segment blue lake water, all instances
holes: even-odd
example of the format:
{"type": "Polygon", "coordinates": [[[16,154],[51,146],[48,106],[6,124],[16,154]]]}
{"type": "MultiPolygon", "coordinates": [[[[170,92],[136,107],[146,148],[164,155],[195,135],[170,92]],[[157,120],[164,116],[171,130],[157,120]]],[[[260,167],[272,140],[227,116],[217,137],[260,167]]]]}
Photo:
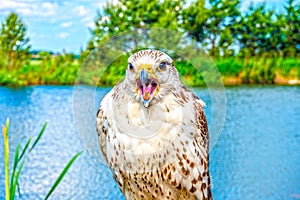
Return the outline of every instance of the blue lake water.
{"type": "MultiPolygon", "coordinates": [[[[210,167],[212,179],[214,199],[300,199],[300,87],[278,87],[269,86],[257,87],[236,87],[226,88],[226,117],[222,133],[218,141],[210,153],[210,167]]],[[[17,199],[43,199],[53,183],[69,159],[79,151],[85,149],[84,144],[94,154],[98,154],[95,146],[89,144],[85,141],[83,145],[77,133],[78,129],[86,130],[83,139],[96,134],[94,129],[87,128],[83,125],[93,123],[89,119],[95,119],[96,108],[80,119],[83,127],[76,126],[73,114],[73,102],[73,87],[65,86],[37,86],[15,89],[0,87],[0,123],[4,125],[6,118],[10,118],[10,154],[12,159],[17,142],[24,142],[27,138],[36,136],[45,121],[48,121],[48,126],[40,142],[31,153],[26,162],[19,181],[21,196],[17,199]]],[[[86,150],[74,164],[50,199],[74,199],[78,200],[85,199],[123,199],[107,167],[97,160],[99,159],[86,150]]],[[[3,156],[3,138],[0,136],[0,199],[5,199],[3,156]]],[[[209,120],[211,115],[209,92],[205,89],[196,89],[197,95],[203,99],[207,104],[206,112],[209,120]]],[[[98,88],[95,96],[97,105],[104,94],[108,92],[110,88],[98,88]]],[[[83,97],[94,90],[90,87],[81,87],[83,97]]],[[[85,103],[89,103],[88,98],[85,103]]]]}

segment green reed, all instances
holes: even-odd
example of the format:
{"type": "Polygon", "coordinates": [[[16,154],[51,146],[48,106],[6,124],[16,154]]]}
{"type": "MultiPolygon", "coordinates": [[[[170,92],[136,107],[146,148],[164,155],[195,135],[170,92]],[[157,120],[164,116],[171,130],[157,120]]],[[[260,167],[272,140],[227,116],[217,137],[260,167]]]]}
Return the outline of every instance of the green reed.
{"type": "MultiPolygon", "coordinates": [[[[21,151],[21,144],[19,143],[17,144],[14,156],[13,167],[11,175],[9,173],[9,139],[8,135],[9,123],[9,119],[7,119],[6,124],[2,129],[4,140],[4,157],[5,179],[5,184],[6,200],[15,200],[16,189],[20,190],[19,189],[19,177],[25,163],[29,154],[36,146],[42,137],[44,133],[47,126],[47,121],[43,126],[36,139],[32,143],[32,138],[28,139],[23,149],[21,151]]],[[[50,189],[45,198],[47,200],[59,184],[70,168],[74,162],[82,153],[81,151],[71,158],[71,159],[67,164],[50,189]]]]}

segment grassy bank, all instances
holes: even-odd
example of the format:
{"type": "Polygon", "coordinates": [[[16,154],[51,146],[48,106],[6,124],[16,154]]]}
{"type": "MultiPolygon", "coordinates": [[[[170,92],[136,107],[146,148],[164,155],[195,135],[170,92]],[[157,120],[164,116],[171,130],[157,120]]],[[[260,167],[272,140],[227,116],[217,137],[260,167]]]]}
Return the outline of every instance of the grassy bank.
{"type": "MultiPolygon", "coordinates": [[[[249,59],[231,58],[215,59],[216,65],[221,75],[225,85],[256,84],[300,84],[300,60],[293,58],[253,58],[249,59]]],[[[81,65],[77,61],[73,62],[63,62],[55,61],[51,62],[39,61],[32,61],[19,69],[0,69],[0,85],[20,86],[31,85],[73,85],[81,65]]],[[[97,81],[102,71],[96,68],[92,70],[85,71],[80,82],[84,84],[93,85],[113,85],[120,81],[123,78],[127,64],[127,57],[124,56],[112,63],[102,74],[99,81],[97,81]]],[[[183,76],[191,86],[201,86],[205,85],[203,78],[192,65],[185,61],[176,61],[175,64],[181,76],[183,76]]],[[[200,66],[200,70],[202,74],[210,72],[200,66]]],[[[214,81],[215,77],[210,77],[210,81],[214,81]]]]}
{"type": "Polygon", "coordinates": [[[300,60],[293,58],[283,58],[257,58],[245,59],[233,58],[218,60],[217,59],[216,64],[222,76],[225,85],[251,84],[292,84],[294,83],[299,84],[300,76],[300,60]]]}

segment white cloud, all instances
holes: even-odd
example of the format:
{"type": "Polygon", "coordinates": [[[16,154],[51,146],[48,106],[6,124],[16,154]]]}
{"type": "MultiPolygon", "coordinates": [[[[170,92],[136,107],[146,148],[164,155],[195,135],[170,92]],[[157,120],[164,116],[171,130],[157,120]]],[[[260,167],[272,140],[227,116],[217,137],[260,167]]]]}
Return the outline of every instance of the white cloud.
{"type": "Polygon", "coordinates": [[[63,39],[69,36],[69,33],[65,32],[61,32],[63,33],[59,33],[57,36],[62,39],[63,39]]]}
{"type": "Polygon", "coordinates": [[[65,28],[67,28],[73,25],[73,22],[71,21],[67,21],[69,22],[65,22],[61,23],[60,27],[65,28]]]}
{"type": "Polygon", "coordinates": [[[86,27],[90,27],[90,28],[94,27],[94,15],[95,11],[90,8],[88,8],[84,6],[81,5],[74,8],[73,11],[75,18],[78,17],[79,17],[80,22],[86,27]]]}
{"type": "MultiPolygon", "coordinates": [[[[84,0],[85,3],[84,5],[79,2],[63,1],[62,3],[58,3],[55,1],[45,0],[47,1],[35,0],[0,0],[0,17],[6,15],[10,12],[14,12],[18,13],[22,17],[27,18],[27,21],[35,22],[39,21],[43,21],[51,24],[59,26],[61,28],[66,28],[74,25],[71,21],[75,20],[81,23],[85,26],[89,26],[93,23],[96,10],[93,0],[84,0]]],[[[103,4],[107,1],[100,0],[98,1],[99,5],[103,4]]],[[[83,0],[78,0],[82,2],[83,0]]]]}
{"type": "Polygon", "coordinates": [[[0,8],[3,9],[11,9],[22,8],[27,7],[25,2],[19,2],[8,0],[1,0],[0,3],[0,8]]]}
{"type": "Polygon", "coordinates": [[[91,21],[91,23],[90,21],[87,25],[88,28],[94,29],[95,27],[95,23],[91,21]]]}
{"type": "Polygon", "coordinates": [[[95,28],[95,23],[92,16],[90,16],[82,18],[80,22],[84,25],[82,26],[93,29],[95,28]]]}
{"type": "Polygon", "coordinates": [[[43,4],[42,2],[42,5],[44,16],[51,16],[56,14],[57,8],[57,4],[52,3],[48,2],[44,2],[43,4]]]}
{"type": "Polygon", "coordinates": [[[92,21],[93,17],[91,16],[85,16],[87,17],[83,17],[81,20],[81,22],[86,23],[88,23],[92,21]]]}
{"type": "Polygon", "coordinates": [[[87,8],[84,6],[81,5],[74,8],[75,13],[76,13],[80,16],[87,16],[89,12],[87,8]]]}
{"type": "Polygon", "coordinates": [[[98,9],[102,9],[105,5],[106,7],[107,1],[96,1],[98,2],[94,2],[93,5],[98,9]]]}
{"type": "Polygon", "coordinates": [[[57,10],[59,6],[55,3],[47,2],[43,2],[36,0],[29,0],[25,1],[21,0],[0,0],[0,10],[4,10],[6,12],[12,12],[12,11],[16,12],[21,15],[26,16],[51,16],[56,15],[57,10]]]}
{"type": "Polygon", "coordinates": [[[30,12],[32,12],[34,6],[27,2],[18,1],[6,0],[1,0],[0,3],[0,9],[6,11],[6,12],[10,12],[13,11],[23,15],[29,15],[30,12]]]}
{"type": "Polygon", "coordinates": [[[107,5],[107,3],[114,5],[118,5],[119,4],[119,0],[103,0],[99,1],[93,2],[93,4],[97,9],[101,9],[107,5]]]}

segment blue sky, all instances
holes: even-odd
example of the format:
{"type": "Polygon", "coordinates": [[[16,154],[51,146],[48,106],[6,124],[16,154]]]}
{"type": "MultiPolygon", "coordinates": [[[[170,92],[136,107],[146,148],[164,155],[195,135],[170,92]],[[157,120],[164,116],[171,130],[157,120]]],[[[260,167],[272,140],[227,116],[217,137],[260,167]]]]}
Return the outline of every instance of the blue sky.
{"type": "MultiPolygon", "coordinates": [[[[0,20],[3,21],[8,14],[12,11],[16,12],[20,15],[28,30],[28,34],[31,40],[32,49],[39,50],[49,50],[57,52],[61,52],[63,48],[68,52],[78,53],[80,48],[85,46],[90,36],[88,28],[93,28],[93,23],[95,19],[97,11],[101,9],[106,3],[106,0],[73,0],[75,1],[58,0],[0,0],[0,20]]],[[[240,6],[241,11],[245,11],[252,1],[256,5],[266,1],[268,7],[273,7],[277,10],[282,10],[284,0],[243,0],[240,6]]]]}

